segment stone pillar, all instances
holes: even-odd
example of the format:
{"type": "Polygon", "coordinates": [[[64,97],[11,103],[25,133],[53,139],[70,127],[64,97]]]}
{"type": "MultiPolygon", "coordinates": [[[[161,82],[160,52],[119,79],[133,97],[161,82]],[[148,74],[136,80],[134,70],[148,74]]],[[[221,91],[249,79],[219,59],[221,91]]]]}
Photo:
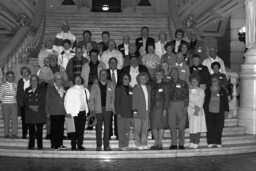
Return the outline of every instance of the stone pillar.
{"type": "Polygon", "coordinates": [[[246,20],[246,46],[248,49],[244,56],[245,56],[245,63],[241,65],[240,80],[240,86],[241,90],[240,97],[240,106],[238,112],[239,125],[247,127],[246,133],[251,134],[256,134],[256,27],[255,29],[256,21],[256,0],[245,0],[246,20]]]}

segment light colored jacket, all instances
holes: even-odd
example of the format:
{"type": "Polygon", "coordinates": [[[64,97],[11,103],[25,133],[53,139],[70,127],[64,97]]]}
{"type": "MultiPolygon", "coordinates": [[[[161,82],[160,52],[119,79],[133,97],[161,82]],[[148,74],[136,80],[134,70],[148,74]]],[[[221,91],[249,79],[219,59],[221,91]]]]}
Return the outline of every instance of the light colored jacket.
{"type": "MultiPolygon", "coordinates": [[[[81,75],[84,80],[84,86],[87,87],[88,85],[89,77],[90,69],[89,62],[88,62],[84,64],[82,68],[81,75]]],[[[101,70],[106,68],[104,63],[100,61],[99,62],[97,70],[99,76],[99,73],[101,70]]]]}
{"type": "MultiPolygon", "coordinates": [[[[98,80],[94,82],[91,89],[89,103],[89,107],[90,111],[97,113],[102,113],[101,95],[101,93],[98,80]]],[[[115,87],[112,81],[108,80],[107,83],[106,100],[106,111],[113,111],[115,114],[114,103],[115,91],[115,87]]]]}

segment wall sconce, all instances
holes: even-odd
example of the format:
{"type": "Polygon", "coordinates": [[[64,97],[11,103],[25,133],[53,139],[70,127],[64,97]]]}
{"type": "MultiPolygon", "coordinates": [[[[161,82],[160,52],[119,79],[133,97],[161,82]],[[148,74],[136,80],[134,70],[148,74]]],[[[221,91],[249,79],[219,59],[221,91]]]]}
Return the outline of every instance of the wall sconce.
{"type": "Polygon", "coordinates": [[[244,26],[238,30],[238,37],[239,41],[243,42],[244,43],[245,43],[246,29],[246,27],[244,26]]]}
{"type": "Polygon", "coordinates": [[[106,11],[105,12],[109,10],[109,5],[105,4],[103,5],[102,6],[102,11],[106,11]]]}
{"type": "Polygon", "coordinates": [[[18,17],[16,19],[17,23],[22,26],[29,25],[31,21],[31,19],[25,14],[27,13],[25,13],[21,12],[23,13],[18,13],[18,17]]]}

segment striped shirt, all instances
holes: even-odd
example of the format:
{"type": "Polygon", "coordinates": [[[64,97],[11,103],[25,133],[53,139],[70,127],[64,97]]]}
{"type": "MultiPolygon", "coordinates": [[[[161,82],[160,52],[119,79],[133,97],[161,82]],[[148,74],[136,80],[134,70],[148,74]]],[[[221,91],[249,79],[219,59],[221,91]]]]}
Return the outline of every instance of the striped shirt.
{"type": "Polygon", "coordinates": [[[17,85],[16,83],[12,83],[6,82],[2,84],[0,88],[0,101],[4,104],[10,104],[17,103],[16,99],[17,89],[17,85]]]}

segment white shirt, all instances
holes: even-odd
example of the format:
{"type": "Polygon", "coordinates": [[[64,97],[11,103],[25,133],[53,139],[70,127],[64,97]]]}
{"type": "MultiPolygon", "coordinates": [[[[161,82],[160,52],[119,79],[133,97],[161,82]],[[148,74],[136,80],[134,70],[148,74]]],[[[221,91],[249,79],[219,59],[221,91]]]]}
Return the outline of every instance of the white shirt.
{"type": "Polygon", "coordinates": [[[213,75],[213,69],[212,71],[211,64],[214,62],[219,62],[221,67],[220,70],[220,72],[226,75],[227,78],[227,75],[225,65],[223,61],[220,57],[216,56],[216,58],[214,59],[210,57],[206,58],[203,62],[202,65],[208,66],[207,67],[209,71],[211,75],[212,73],[213,75]]]}
{"type": "Polygon", "coordinates": [[[38,55],[38,64],[40,67],[41,69],[44,65],[44,62],[43,62],[45,58],[49,56],[50,55],[57,55],[58,57],[58,53],[56,47],[57,46],[53,46],[53,48],[51,49],[47,49],[47,48],[40,50],[39,54],[38,55]]]}
{"type": "Polygon", "coordinates": [[[175,52],[177,53],[178,52],[181,41],[182,40],[176,40],[175,43],[175,52]]]}
{"type": "Polygon", "coordinates": [[[27,80],[23,78],[24,86],[23,84],[23,89],[26,90],[30,85],[30,79],[27,80]]]}
{"type": "Polygon", "coordinates": [[[147,112],[149,108],[148,107],[148,93],[146,85],[141,85],[142,88],[144,93],[146,105],[146,110],[147,112]]]}
{"type": "MultiPolygon", "coordinates": [[[[62,31],[60,32],[56,35],[57,40],[58,39],[62,39],[63,40],[67,39],[71,41],[71,45],[73,46],[73,44],[76,40],[76,38],[74,34],[73,34],[69,31],[66,33],[65,33],[62,31]]],[[[57,46],[58,52],[59,53],[60,53],[64,50],[63,46],[57,46]]]]}
{"type": "Polygon", "coordinates": [[[135,68],[131,66],[130,69],[130,73],[129,73],[131,77],[130,86],[133,87],[137,84],[137,82],[136,78],[139,73],[139,70],[137,65],[135,68]]]}
{"type": "Polygon", "coordinates": [[[125,55],[129,55],[129,44],[124,44],[124,49],[125,55]]]}
{"type": "Polygon", "coordinates": [[[78,116],[78,113],[85,110],[87,114],[89,112],[88,105],[88,100],[90,95],[88,89],[83,87],[82,85],[80,86],[76,85],[70,88],[69,88],[66,94],[64,101],[64,106],[67,114],[71,114],[73,116],[78,116]],[[86,95],[85,93],[86,90],[86,95]]]}
{"type": "Polygon", "coordinates": [[[65,50],[61,52],[58,58],[58,61],[59,65],[60,65],[66,70],[67,65],[70,59],[74,57],[75,55],[75,54],[70,48],[69,50],[65,50]]]}
{"type": "Polygon", "coordinates": [[[115,49],[111,51],[109,50],[104,51],[101,57],[101,61],[105,64],[107,70],[108,68],[109,70],[109,65],[108,63],[110,58],[114,57],[116,58],[118,62],[117,67],[117,69],[122,69],[123,67],[123,60],[124,62],[123,56],[121,52],[115,49]]]}
{"type": "Polygon", "coordinates": [[[161,59],[161,56],[165,54],[166,53],[166,49],[165,51],[164,47],[166,43],[165,41],[163,44],[159,41],[155,43],[155,54],[157,54],[161,59]]]}

